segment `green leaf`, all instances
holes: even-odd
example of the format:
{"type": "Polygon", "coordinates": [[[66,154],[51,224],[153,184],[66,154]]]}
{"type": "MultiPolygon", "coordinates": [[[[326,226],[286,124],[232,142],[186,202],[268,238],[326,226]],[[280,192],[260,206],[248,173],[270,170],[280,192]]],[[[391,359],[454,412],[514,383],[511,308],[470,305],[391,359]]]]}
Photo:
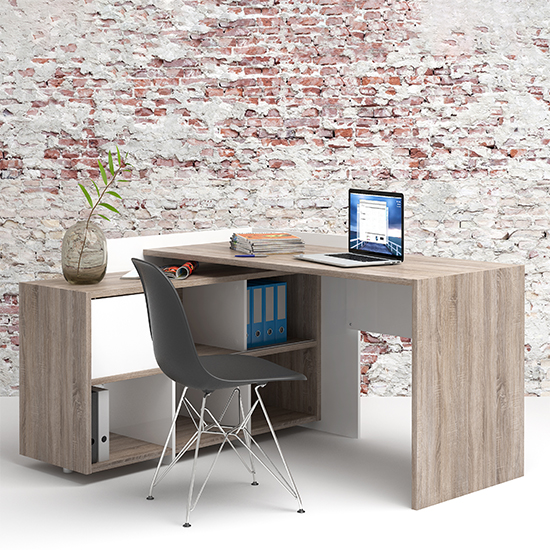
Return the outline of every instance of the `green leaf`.
{"type": "Polygon", "coordinates": [[[122,179],[118,180],[119,184],[120,182],[124,183],[128,182],[131,180],[127,180],[122,179]]]}
{"type": "Polygon", "coordinates": [[[107,191],[107,193],[111,195],[116,197],[117,198],[122,200],[122,198],[119,194],[114,191],[107,191]]]}
{"type": "Polygon", "coordinates": [[[122,159],[118,146],[116,147],[117,151],[117,155],[118,161],[119,166],[122,166],[122,159]]]}
{"type": "Polygon", "coordinates": [[[94,182],[96,181],[91,180],[94,186],[97,193],[98,197],[100,196],[100,192],[98,187],[96,183],[94,182]]]}
{"type": "Polygon", "coordinates": [[[115,173],[114,165],[112,155],[110,151],[108,153],[109,168],[111,175],[114,175],[115,173]]]}
{"type": "Polygon", "coordinates": [[[104,168],[100,160],[98,160],[98,164],[100,169],[101,175],[105,185],[107,186],[108,184],[108,180],[105,169],[104,168]]]}
{"type": "Polygon", "coordinates": [[[102,206],[116,213],[120,213],[116,208],[111,205],[107,203],[99,203],[99,206],[102,206]]]}
{"type": "Polygon", "coordinates": [[[85,196],[91,208],[93,208],[93,202],[88,192],[85,187],[81,184],[80,183],[78,184],[85,196]]]}
{"type": "Polygon", "coordinates": [[[108,221],[110,221],[110,219],[103,215],[98,213],[98,217],[99,216],[104,219],[108,221]]]}

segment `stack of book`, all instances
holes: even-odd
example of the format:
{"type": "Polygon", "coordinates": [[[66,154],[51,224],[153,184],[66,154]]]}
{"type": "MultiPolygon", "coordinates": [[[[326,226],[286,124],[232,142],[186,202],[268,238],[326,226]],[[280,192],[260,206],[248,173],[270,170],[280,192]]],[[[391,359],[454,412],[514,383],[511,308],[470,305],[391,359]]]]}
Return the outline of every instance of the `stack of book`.
{"type": "Polygon", "coordinates": [[[234,233],[231,238],[230,243],[230,248],[238,252],[246,254],[258,254],[263,255],[268,254],[301,253],[304,249],[304,244],[301,239],[291,234],[283,232],[274,232],[270,233],[234,233]]]}

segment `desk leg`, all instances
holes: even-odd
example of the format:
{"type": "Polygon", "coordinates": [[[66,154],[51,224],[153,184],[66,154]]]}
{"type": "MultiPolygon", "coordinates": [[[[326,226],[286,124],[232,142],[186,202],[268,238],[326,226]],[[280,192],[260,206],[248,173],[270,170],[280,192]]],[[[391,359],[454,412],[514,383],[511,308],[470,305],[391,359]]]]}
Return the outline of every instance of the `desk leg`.
{"type": "Polygon", "coordinates": [[[415,282],[413,293],[412,467],[412,508],[419,509],[503,482],[523,476],[524,386],[524,266],[504,266],[498,269],[415,282]]]}

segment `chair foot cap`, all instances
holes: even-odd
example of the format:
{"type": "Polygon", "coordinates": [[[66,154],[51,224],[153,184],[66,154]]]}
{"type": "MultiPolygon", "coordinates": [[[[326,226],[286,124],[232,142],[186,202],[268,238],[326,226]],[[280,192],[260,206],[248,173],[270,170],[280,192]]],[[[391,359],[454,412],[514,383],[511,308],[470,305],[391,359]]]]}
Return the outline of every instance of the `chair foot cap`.
{"type": "Polygon", "coordinates": [[[304,509],[300,509],[296,512],[300,514],[304,514],[305,512],[305,510],[304,509]]]}
{"type": "Polygon", "coordinates": [[[154,500],[154,497],[151,495],[150,495],[145,498],[148,500],[154,500]]]}
{"type": "Polygon", "coordinates": [[[191,524],[190,523],[186,523],[182,525],[184,526],[183,527],[187,528],[191,527],[191,524]]]}
{"type": "Polygon", "coordinates": [[[257,486],[260,484],[256,481],[255,481],[250,484],[253,486],[257,486]]]}

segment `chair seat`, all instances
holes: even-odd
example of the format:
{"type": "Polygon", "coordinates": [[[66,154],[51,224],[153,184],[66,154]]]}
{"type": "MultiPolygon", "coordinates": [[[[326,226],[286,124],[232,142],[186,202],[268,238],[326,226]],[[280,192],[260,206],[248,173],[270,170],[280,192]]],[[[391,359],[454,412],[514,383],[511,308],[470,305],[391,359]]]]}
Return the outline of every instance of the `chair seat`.
{"type": "Polygon", "coordinates": [[[218,389],[250,384],[262,384],[277,381],[302,381],[307,380],[306,376],[261,358],[241,355],[214,355],[200,357],[200,361],[206,370],[219,381],[220,385],[212,389],[218,389]]]}

